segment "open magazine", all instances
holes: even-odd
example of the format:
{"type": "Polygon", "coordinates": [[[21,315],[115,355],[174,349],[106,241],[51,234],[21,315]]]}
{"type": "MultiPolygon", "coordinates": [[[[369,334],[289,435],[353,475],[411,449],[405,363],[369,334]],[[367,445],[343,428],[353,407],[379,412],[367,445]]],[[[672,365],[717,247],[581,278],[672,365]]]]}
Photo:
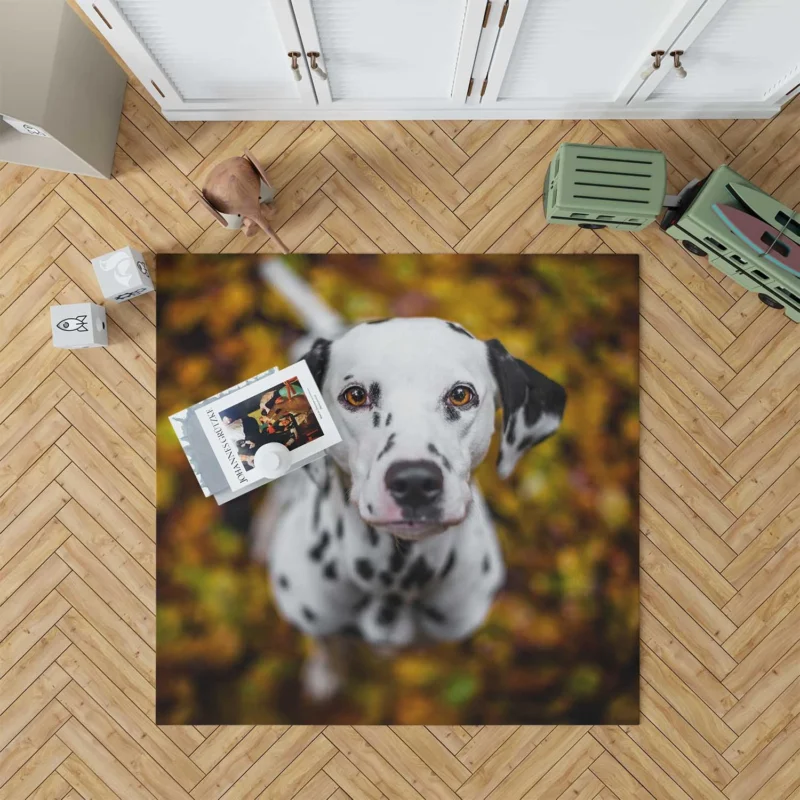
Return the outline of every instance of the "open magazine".
{"type": "Polygon", "coordinates": [[[291,471],[322,457],[326,449],[340,442],[341,438],[306,363],[302,360],[284,369],[272,369],[171,416],[170,420],[204,493],[223,503],[270,481],[258,451],[266,445],[280,444],[289,451],[291,471]]]}

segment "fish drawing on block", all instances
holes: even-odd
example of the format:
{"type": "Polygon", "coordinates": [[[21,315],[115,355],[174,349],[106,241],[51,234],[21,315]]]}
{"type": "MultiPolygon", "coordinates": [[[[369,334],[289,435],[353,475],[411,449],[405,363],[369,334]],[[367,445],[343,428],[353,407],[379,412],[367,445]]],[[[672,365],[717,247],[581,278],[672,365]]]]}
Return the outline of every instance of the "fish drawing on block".
{"type": "Polygon", "coordinates": [[[757,253],[779,267],[796,275],[800,275],[800,246],[771,226],[758,218],[726,204],[715,204],[711,207],[733,232],[757,253]]]}
{"type": "Polygon", "coordinates": [[[81,315],[75,317],[63,319],[57,323],[57,328],[63,331],[70,332],[88,332],[88,326],[86,322],[87,315],[81,315]]]}

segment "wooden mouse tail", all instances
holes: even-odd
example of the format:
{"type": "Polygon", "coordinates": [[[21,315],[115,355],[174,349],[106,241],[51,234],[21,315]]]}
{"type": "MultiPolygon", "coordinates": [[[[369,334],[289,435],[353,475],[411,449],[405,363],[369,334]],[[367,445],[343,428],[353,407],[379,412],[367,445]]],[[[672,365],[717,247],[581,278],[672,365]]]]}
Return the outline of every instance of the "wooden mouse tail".
{"type": "Polygon", "coordinates": [[[290,252],[283,241],[280,238],[269,223],[261,213],[255,219],[255,221],[262,230],[270,237],[274,240],[283,254],[287,254],[290,252]]]}

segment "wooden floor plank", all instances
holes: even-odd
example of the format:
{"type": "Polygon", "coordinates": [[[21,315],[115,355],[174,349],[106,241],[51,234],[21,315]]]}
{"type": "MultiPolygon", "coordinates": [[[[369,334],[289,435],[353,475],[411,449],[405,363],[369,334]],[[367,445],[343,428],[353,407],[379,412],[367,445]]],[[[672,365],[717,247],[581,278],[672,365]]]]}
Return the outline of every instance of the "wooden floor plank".
{"type": "Polygon", "coordinates": [[[126,91],[123,106],[123,114],[150,139],[152,143],[174,163],[180,170],[186,174],[199,164],[202,159],[200,155],[172,126],[130,83],[126,91]]]}
{"type": "Polygon", "coordinates": [[[88,585],[75,574],[71,573],[58,584],[58,593],[86,619],[91,620],[92,625],[119,651],[138,672],[149,681],[153,681],[155,676],[155,654],[152,648],[153,642],[147,644],[119,618],[88,585]]]}
{"type": "Polygon", "coordinates": [[[452,174],[456,172],[470,157],[442,130],[441,126],[432,121],[419,121],[405,120],[400,123],[436,160],[452,174]]]}
{"type": "MultiPolygon", "coordinates": [[[[59,776],[63,777],[73,789],[67,797],[67,800],[90,797],[100,800],[115,800],[125,798],[126,794],[119,795],[114,792],[73,752],[59,767],[58,772],[59,776]]],[[[100,771],[104,771],[101,766],[100,771]]]]}
{"type": "Polygon", "coordinates": [[[109,461],[84,437],[74,428],[70,428],[57,442],[58,447],[131,518],[143,532],[147,533],[153,530],[155,518],[155,508],[121,473],[113,464],[109,461]]]}
{"type": "Polygon", "coordinates": [[[70,208],[67,203],[54,193],[50,193],[35,209],[24,218],[2,242],[0,250],[0,276],[4,275],[13,266],[32,248],[40,242],[42,238],[52,227],[70,208]]]}
{"type": "Polygon", "coordinates": [[[52,228],[4,275],[0,295],[0,313],[4,312],[44,272],[67,247],[68,243],[56,229],[52,228]]]}
{"type": "Polygon", "coordinates": [[[800,527],[800,496],[787,506],[782,513],[751,541],[748,545],[724,570],[725,577],[737,588],[743,587],[774,554],[788,543],[792,543],[794,538],[800,527]]]}
{"type": "MultiPolygon", "coordinates": [[[[683,790],[690,791],[699,796],[706,796],[708,788],[703,779],[707,779],[718,789],[724,788],[737,774],[736,769],[721,755],[708,742],[695,728],[667,703],[664,699],[647,681],[642,681],[643,712],[647,718],[642,723],[650,723],[656,728],[671,742],[675,749],[670,754],[670,763],[680,765],[679,769],[674,769],[676,774],[682,773],[688,775],[691,781],[690,788],[682,784],[683,790]],[[700,775],[696,775],[693,770],[684,768],[683,757],[698,768],[700,775]]],[[[652,737],[650,731],[645,732],[645,737],[639,737],[635,726],[626,727],[626,732],[647,752],[660,753],[666,749],[665,743],[652,737]],[[649,746],[643,741],[646,736],[654,746],[649,746]]]]}
{"type": "Polygon", "coordinates": [[[63,173],[46,170],[36,170],[0,207],[0,242],[7,238],[10,232],[36,208],[64,178],[63,173]]]}
{"type": "Polygon", "coordinates": [[[342,141],[336,138],[322,152],[326,159],[356,188],[421,252],[445,252],[451,249],[447,242],[411,208],[403,200],[360,156],[342,141]]]}
{"type": "Polygon", "coordinates": [[[405,130],[399,122],[383,120],[367,121],[365,126],[391,150],[395,153],[420,181],[430,188],[448,208],[453,209],[466,199],[469,192],[405,130]]]}
{"type": "Polygon", "coordinates": [[[340,123],[329,123],[337,135],[360,155],[367,164],[440,236],[452,247],[466,234],[467,228],[451,209],[423,184],[418,179],[412,171],[379,139],[364,125],[345,126],[340,123]]]}
{"type": "Polygon", "coordinates": [[[74,464],[70,463],[57,477],[57,481],[81,507],[87,513],[113,538],[151,575],[155,575],[155,546],[153,540],[134,523],[91,479],[74,464]]]}

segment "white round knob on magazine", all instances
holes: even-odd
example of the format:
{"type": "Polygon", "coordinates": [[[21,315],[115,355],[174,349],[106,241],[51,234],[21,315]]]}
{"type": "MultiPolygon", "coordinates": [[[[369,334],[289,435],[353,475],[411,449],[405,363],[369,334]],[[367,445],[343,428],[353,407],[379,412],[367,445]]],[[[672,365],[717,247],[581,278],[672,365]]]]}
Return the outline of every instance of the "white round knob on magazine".
{"type": "Polygon", "coordinates": [[[292,464],[291,453],[287,447],[277,442],[272,442],[263,445],[256,450],[254,459],[255,467],[264,477],[274,479],[282,476],[289,472],[292,464]]]}

